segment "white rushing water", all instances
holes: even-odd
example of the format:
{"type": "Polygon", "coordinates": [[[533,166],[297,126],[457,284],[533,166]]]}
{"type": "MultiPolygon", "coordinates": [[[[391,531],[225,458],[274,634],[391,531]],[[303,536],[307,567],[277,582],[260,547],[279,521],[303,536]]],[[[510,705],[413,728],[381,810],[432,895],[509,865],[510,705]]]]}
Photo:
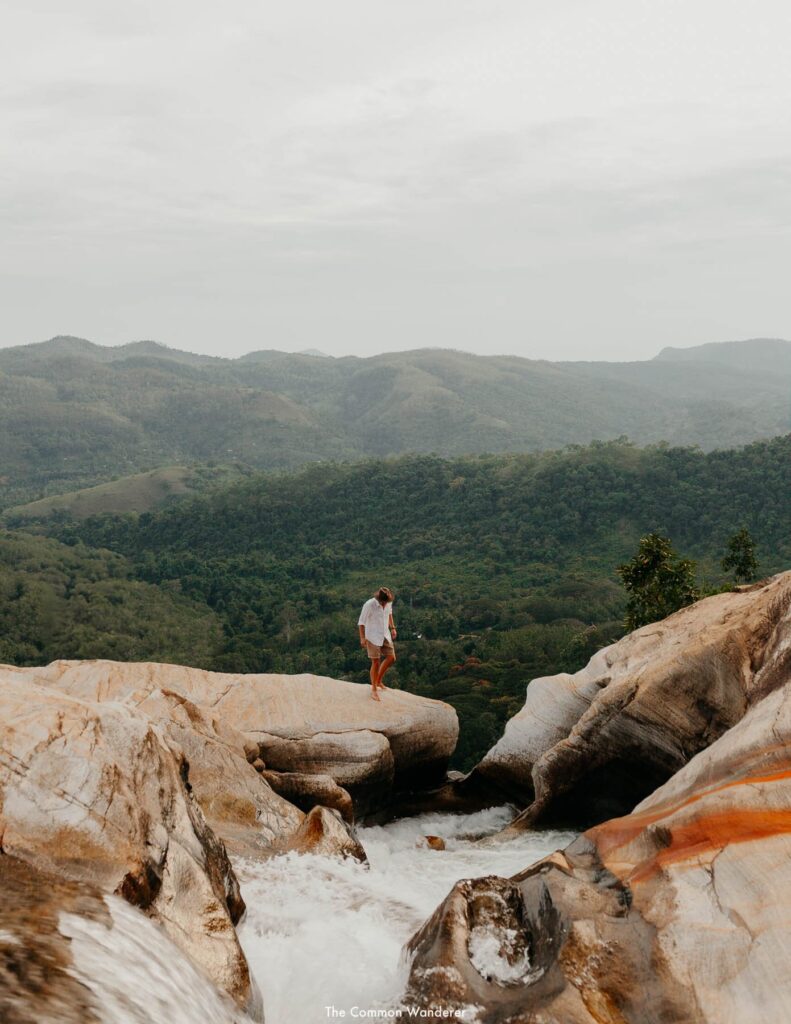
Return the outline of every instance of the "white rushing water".
{"type": "Polygon", "coordinates": [[[105,901],[110,913],[110,925],[77,914],[61,913],[59,931],[71,940],[72,972],[91,992],[102,1024],[247,1024],[249,1018],[234,1007],[201,972],[197,970],[168,937],[160,926],[117,896],[106,896],[105,901]]]}
{"type": "MultiPolygon", "coordinates": [[[[353,1019],[353,1007],[364,1013],[397,1006],[406,985],[408,966],[402,959],[402,947],[460,879],[491,874],[510,876],[573,838],[572,832],[529,832],[500,843],[476,845],[472,838],[498,831],[513,815],[505,806],[469,815],[430,814],[359,830],[370,865],[321,856],[289,854],[262,861],[238,859],[235,864],[248,910],[238,934],[264,1001],[266,1024],[319,1024],[335,1019],[326,1008],[346,1011],[346,1020],[353,1019]],[[426,835],[442,836],[446,850],[432,851],[423,840],[426,835]]],[[[108,896],[111,925],[74,914],[61,914],[60,931],[70,938],[74,974],[90,989],[102,1024],[250,1024],[249,1018],[238,1010],[190,963],[159,926],[118,897],[108,896]]],[[[498,961],[499,944],[509,936],[474,935],[472,959],[496,975],[530,968],[498,961]]]]}
{"type": "Polygon", "coordinates": [[[262,862],[236,861],[248,913],[238,932],[252,971],[262,991],[267,1024],[318,1024],[333,1019],[326,1007],[344,1010],[348,1021],[354,1007],[366,1011],[397,1006],[407,981],[407,966],[401,958],[404,944],[433,911],[459,879],[490,874],[509,876],[573,839],[573,832],[528,832],[504,842],[478,845],[465,836],[495,833],[512,818],[512,811],[504,806],[470,815],[429,814],[359,831],[371,866],[317,856],[290,854],[262,862]],[[439,835],[447,842],[445,851],[430,850],[422,840],[425,835],[439,835]]]}

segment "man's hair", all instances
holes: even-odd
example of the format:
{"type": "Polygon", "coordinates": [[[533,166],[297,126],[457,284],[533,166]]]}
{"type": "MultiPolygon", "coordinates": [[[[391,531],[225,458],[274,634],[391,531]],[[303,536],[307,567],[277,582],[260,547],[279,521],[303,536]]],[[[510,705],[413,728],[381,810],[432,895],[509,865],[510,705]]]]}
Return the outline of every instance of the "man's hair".
{"type": "Polygon", "coordinates": [[[384,601],[388,602],[392,602],[394,598],[392,591],[386,587],[381,587],[375,595],[376,599],[381,602],[384,601]]]}

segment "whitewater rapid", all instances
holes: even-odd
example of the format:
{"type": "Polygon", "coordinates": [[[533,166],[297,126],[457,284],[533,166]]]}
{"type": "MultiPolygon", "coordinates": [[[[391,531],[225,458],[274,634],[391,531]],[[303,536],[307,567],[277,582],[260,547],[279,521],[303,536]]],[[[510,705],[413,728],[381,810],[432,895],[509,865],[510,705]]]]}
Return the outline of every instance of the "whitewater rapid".
{"type": "MultiPolygon", "coordinates": [[[[358,830],[370,863],[291,853],[262,861],[236,858],[234,864],[248,909],[238,934],[264,1002],[266,1024],[322,1024],[331,1020],[377,1019],[373,1014],[400,1006],[409,967],[401,955],[405,943],[441,902],[458,879],[492,874],[509,876],[573,839],[573,833],[553,831],[524,833],[507,841],[476,845],[473,839],[497,832],[513,817],[512,809],[502,807],[468,815],[431,814],[358,830]],[[431,850],[423,840],[426,835],[442,836],[446,843],[445,851],[431,850]]],[[[189,961],[157,924],[116,896],[105,897],[110,919],[106,922],[72,914],[61,914],[60,931],[70,939],[73,974],[92,992],[100,1024],[251,1024],[250,1018],[232,1005],[189,961]]],[[[479,935],[474,955],[491,972],[512,965],[497,963],[498,941],[479,935]]]]}
{"type": "Polygon", "coordinates": [[[267,1024],[318,1024],[334,1019],[327,1008],[346,1011],[346,1021],[365,1011],[397,1007],[406,984],[408,966],[402,958],[402,947],[460,879],[490,874],[509,876],[573,839],[573,833],[555,831],[529,832],[500,843],[477,845],[469,838],[497,832],[514,816],[511,808],[501,807],[469,815],[431,814],[401,820],[382,827],[361,828],[358,835],[368,855],[369,866],[318,856],[290,854],[262,862],[235,861],[248,911],[238,933],[253,974],[262,990],[267,1024]],[[445,851],[430,850],[422,839],[427,835],[439,835],[447,842],[445,851]]]}

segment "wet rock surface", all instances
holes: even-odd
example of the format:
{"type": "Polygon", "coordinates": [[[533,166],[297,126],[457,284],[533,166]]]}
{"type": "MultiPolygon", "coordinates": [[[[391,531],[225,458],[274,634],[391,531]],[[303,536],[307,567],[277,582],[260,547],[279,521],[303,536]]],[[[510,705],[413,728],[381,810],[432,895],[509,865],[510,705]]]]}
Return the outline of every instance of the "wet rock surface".
{"type": "Polygon", "coordinates": [[[729,1024],[751,1020],[791,1020],[791,907],[787,893],[791,891],[791,685],[791,681],[753,706],[742,720],[629,814],[594,827],[564,851],[553,854],[510,879],[485,878],[461,882],[410,942],[413,960],[407,1001],[423,1008],[477,1006],[480,1022],[523,1024],[592,1024],[602,1022],[684,1021],[729,1024]],[[483,920],[486,944],[475,949],[475,930],[483,920]]]}
{"type": "Polygon", "coordinates": [[[18,672],[3,672],[0,690],[0,832],[3,852],[37,870],[108,893],[116,893],[160,923],[175,944],[220,987],[245,1006],[251,994],[250,975],[233,926],[245,908],[223,843],[213,834],[190,791],[185,756],[142,714],[119,703],[93,703],[31,682],[18,672]]]}
{"type": "Polygon", "coordinates": [[[341,816],[339,812],[322,806],[317,806],[308,814],[297,832],[282,849],[285,851],[354,859],[362,863],[367,862],[367,857],[354,829],[341,816]]]}
{"type": "Polygon", "coordinates": [[[21,860],[7,854],[0,856],[0,1019],[6,1024],[91,1024],[100,1020],[99,1010],[90,993],[73,975],[73,966],[69,943],[58,927],[60,915],[65,912],[107,921],[108,916],[99,891],[40,871],[21,860]]]}

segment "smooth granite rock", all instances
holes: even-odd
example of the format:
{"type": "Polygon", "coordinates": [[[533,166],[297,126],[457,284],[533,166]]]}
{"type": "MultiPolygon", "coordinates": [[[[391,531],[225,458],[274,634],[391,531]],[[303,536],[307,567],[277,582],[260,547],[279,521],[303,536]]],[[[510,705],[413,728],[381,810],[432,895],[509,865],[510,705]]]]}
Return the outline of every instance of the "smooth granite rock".
{"type": "MultiPolygon", "coordinates": [[[[96,662],[56,662],[44,668],[19,670],[36,681],[91,700],[110,700],[144,706],[156,721],[168,722],[177,710],[176,704],[183,698],[180,720],[200,736],[202,756],[187,755],[196,766],[207,760],[205,738],[208,733],[244,761],[263,760],[268,770],[328,776],[350,793],[358,814],[382,805],[397,791],[428,788],[442,781],[459,734],[455,709],[442,702],[388,688],[379,703],[372,700],[368,686],[312,675],[230,675],[172,665],[96,662]],[[206,723],[194,730],[191,722],[202,714],[206,723]]],[[[250,781],[228,793],[225,800],[217,790],[223,777],[211,763],[205,783],[195,774],[196,794],[220,834],[243,833],[252,807],[272,842],[294,831],[298,824],[262,780],[255,800],[249,791],[250,781]]],[[[230,774],[235,778],[245,775],[239,767],[230,774]]],[[[179,741],[190,747],[182,732],[179,741]]]]}
{"type": "Polygon", "coordinates": [[[460,882],[409,944],[413,959],[407,1004],[424,1008],[476,1006],[479,1024],[579,1024],[669,1022],[716,1024],[791,1020],[791,685],[790,681],[753,706],[743,719],[629,814],[594,827],[564,851],[550,856],[511,879],[485,878],[460,882]]]}
{"type": "Polygon", "coordinates": [[[367,856],[352,827],[343,819],[338,811],[322,806],[316,806],[309,812],[297,833],[288,843],[288,850],[301,853],[353,859],[367,864],[367,856]]]}
{"type": "Polygon", "coordinates": [[[510,720],[500,741],[490,750],[467,779],[450,787],[462,793],[485,788],[490,802],[506,797],[525,808],[520,824],[555,823],[591,824],[628,811],[740,720],[750,707],[788,678],[791,661],[791,573],[784,573],[764,582],[702,600],[660,622],[641,628],[596,654],[582,671],[534,680],[529,684],[524,708],[510,720]]]}
{"type": "Polygon", "coordinates": [[[3,670],[0,674],[0,844],[3,853],[58,878],[81,883],[101,892],[116,893],[160,923],[173,941],[222,989],[232,995],[240,1005],[248,1005],[253,993],[247,965],[233,926],[245,909],[225,848],[211,830],[190,791],[184,754],[140,711],[120,703],[88,701],[33,682],[22,672],[3,670]]]}

